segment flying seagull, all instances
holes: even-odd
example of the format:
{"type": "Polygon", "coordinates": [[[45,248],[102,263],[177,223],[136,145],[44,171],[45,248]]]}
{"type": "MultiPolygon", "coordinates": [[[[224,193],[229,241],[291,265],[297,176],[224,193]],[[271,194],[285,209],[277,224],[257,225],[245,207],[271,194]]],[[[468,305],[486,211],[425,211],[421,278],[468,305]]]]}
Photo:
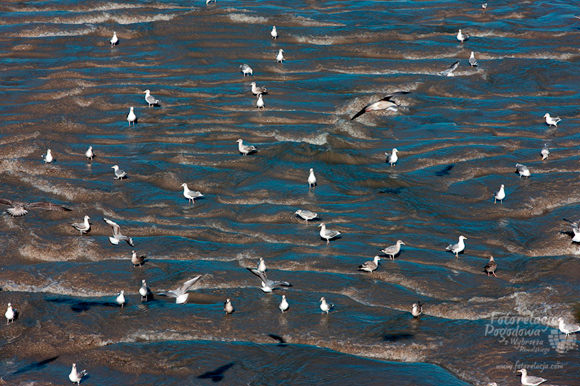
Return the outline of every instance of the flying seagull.
{"type": "Polygon", "coordinates": [[[292,286],[289,282],[283,281],[277,281],[269,280],[265,272],[261,272],[257,269],[251,268],[246,268],[251,272],[258,277],[261,281],[261,290],[264,292],[269,293],[276,289],[279,289],[280,286],[290,287],[292,286]]]}
{"type": "Polygon", "coordinates": [[[451,77],[455,76],[454,73],[454,72],[457,68],[459,65],[460,61],[456,61],[447,69],[439,73],[439,75],[444,76],[451,77]]]}
{"type": "Polygon", "coordinates": [[[7,199],[0,198],[0,204],[4,204],[10,206],[10,207],[6,209],[7,213],[14,217],[18,217],[26,215],[30,209],[40,209],[58,211],[72,211],[69,208],[59,205],[47,202],[36,202],[28,203],[24,202],[14,201],[7,199]]]}
{"type": "Polygon", "coordinates": [[[129,245],[133,247],[134,246],[132,238],[122,235],[120,230],[120,226],[116,223],[109,219],[105,218],[102,219],[113,228],[113,236],[109,237],[109,241],[114,245],[118,245],[120,241],[126,241],[129,245]]]}
{"type": "Polygon", "coordinates": [[[173,297],[176,299],[176,304],[183,304],[187,302],[188,297],[188,293],[196,282],[201,279],[203,275],[198,275],[186,281],[178,288],[174,290],[170,290],[165,293],[160,293],[157,295],[173,297]]]}
{"type": "Polygon", "coordinates": [[[392,98],[397,95],[406,94],[411,93],[407,91],[399,91],[394,93],[393,93],[386,96],[380,100],[367,105],[352,117],[351,120],[353,120],[365,113],[371,111],[377,111],[384,110],[397,111],[399,105],[395,102],[392,101],[392,98]]]}

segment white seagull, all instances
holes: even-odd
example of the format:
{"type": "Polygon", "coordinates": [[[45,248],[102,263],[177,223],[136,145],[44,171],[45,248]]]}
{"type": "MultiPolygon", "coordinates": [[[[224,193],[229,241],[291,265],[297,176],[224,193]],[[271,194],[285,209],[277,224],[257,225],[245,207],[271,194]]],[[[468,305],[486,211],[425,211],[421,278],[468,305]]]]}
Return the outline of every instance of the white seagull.
{"type": "Polygon", "coordinates": [[[328,245],[330,240],[335,238],[341,235],[341,232],[327,229],[325,224],[321,223],[318,227],[321,228],[319,234],[322,239],[326,239],[328,245]]]}
{"type": "Polygon", "coordinates": [[[226,314],[231,314],[235,311],[233,305],[232,306],[231,301],[228,297],[224,303],[224,310],[226,314]]]}
{"type": "Polygon", "coordinates": [[[126,301],[124,295],[124,290],[121,290],[117,297],[116,298],[116,303],[120,305],[123,308],[126,301]]]}
{"type": "Polygon", "coordinates": [[[44,155],[42,157],[45,163],[50,163],[54,161],[54,158],[51,152],[51,149],[47,149],[47,153],[44,155]]]}
{"type": "Polygon", "coordinates": [[[539,385],[544,382],[546,382],[546,379],[534,376],[528,376],[527,374],[527,370],[525,369],[521,369],[516,371],[521,373],[521,381],[522,385],[527,386],[535,386],[539,385]]]}
{"type": "Polygon", "coordinates": [[[85,215],[82,223],[73,223],[70,225],[79,231],[80,231],[81,236],[85,233],[89,232],[91,228],[91,226],[89,222],[90,217],[86,215],[85,215]]]}
{"type": "Polygon", "coordinates": [[[542,160],[546,160],[549,157],[550,153],[549,149],[547,144],[545,144],[540,153],[542,157],[542,160]]]}
{"type": "Polygon", "coordinates": [[[259,109],[264,109],[265,104],[264,103],[263,99],[262,94],[258,94],[257,98],[256,107],[259,109]]]}
{"type": "Polygon", "coordinates": [[[265,272],[267,269],[264,259],[261,257],[260,256],[259,261],[257,264],[257,271],[261,272],[265,272]]]}
{"type": "Polygon", "coordinates": [[[277,63],[283,63],[283,62],[285,59],[283,54],[284,50],[283,49],[279,49],[276,59],[277,63]]]}
{"type": "Polygon", "coordinates": [[[281,286],[289,287],[293,286],[288,282],[284,281],[277,281],[269,280],[265,272],[261,272],[257,269],[251,268],[246,268],[251,272],[258,277],[261,281],[261,289],[263,292],[270,293],[274,290],[279,288],[281,286]]]}
{"type": "Polygon", "coordinates": [[[94,154],[92,146],[89,146],[89,147],[85,153],[86,158],[91,161],[93,160],[94,156],[94,154]]]}
{"type": "Polygon", "coordinates": [[[580,331],[580,325],[571,323],[569,324],[565,323],[564,319],[561,317],[558,319],[559,323],[559,330],[567,336],[568,336],[575,333],[580,331]]]}
{"type": "Polygon", "coordinates": [[[145,92],[145,100],[148,104],[149,107],[154,106],[158,106],[160,101],[152,96],[149,89],[148,89],[143,92],[144,94],[145,92]]]}
{"type": "Polygon", "coordinates": [[[103,218],[104,221],[113,228],[113,236],[109,237],[109,241],[114,245],[118,245],[120,241],[126,241],[130,246],[134,246],[132,238],[122,235],[120,230],[120,226],[116,223],[109,219],[105,218],[103,218]]]}
{"type": "Polygon", "coordinates": [[[146,262],[146,256],[142,255],[141,256],[137,255],[135,250],[132,250],[131,263],[132,263],[134,267],[141,266],[146,262]]]}
{"type": "Polygon", "coordinates": [[[418,318],[422,313],[422,305],[420,301],[417,302],[412,305],[411,313],[414,318],[418,318]]]}
{"type": "Polygon", "coordinates": [[[517,162],[515,166],[516,168],[516,172],[519,174],[520,178],[523,177],[530,177],[531,174],[529,168],[526,166],[522,164],[518,163],[517,162]]]}
{"type": "Polygon", "coordinates": [[[71,371],[69,375],[69,380],[73,383],[77,383],[79,386],[82,379],[86,374],[87,376],[87,371],[85,370],[79,371],[78,373],[75,362],[74,364],[73,362],[71,371]]]}
{"type": "Polygon", "coordinates": [[[327,315],[331,309],[332,310],[334,308],[334,304],[331,304],[327,303],[325,298],[321,296],[320,301],[320,310],[321,308],[322,312],[326,312],[327,315]]]}
{"type": "Polygon", "coordinates": [[[465,250],[465,245],[464,240],[467,239],[465,236],[461,235],[460,234],[458,243],[454,244],[449,244],[446,248],[446,250],[450,251],[456,255],[456,258],[458,258],[458,254],[465,250]]]}
{"type": "Polygon", "coordinates": [[[114,31],[114,33],[111,39],[110,38],[110,42],[111,46],[114,46],[118,44],[119,40],[117,36],[116,31],[114,31]]]}
{"type": "Polygon", "coordinates": [[[410,93],[406,91],[398,91],[386,96],[380,100],[369,104],[364,107],[350,119],[353,120],[365,113],[370,111],[374,111],[387,110],[397,112],[399,104],[392,100],[392,98],[398,95],[410,93]]]}
{"type": "Polygon", "coordinates": [[[186,281],[178,288],[174,290],[170,290],[165,293],[159,293],[159,295],[164,296],[174,297],[176,300],[176,304],[182,304],[186,303],[188,298],[189,292],[194,285],[201,279],[203,275],[198,275],[186,281]]]}
{"type": "Polygon", "coordinates": [[[455,76],[454,71],[456,70],[460,63],[460,61],[456,61],[447,69],[439,73],[439,75],[444,76],[450,77],[454,77],[455,76]]]}
{"type": "Polygon", "coordinates": [[[289,309],[289,303],[288,303],[285,295],[282,295],[282,299],[279,305],[279,308],[281,311],[283,313],[289,309]]]}
{"type": "Polygon", "coordinates": [[[573,242],[580,243],[580,230],[579,226],[580,222],[578,221],[572,221],[568,219],[564,218],[563,219],[563,220],[568,222],[571,224],[574,236],[573,237],[571,241],[573,242]]]}
{"type": "Polygon", "coordinates": [[[461,42],[462,43],[467,40],[468,40],[470,36],[467,34],[465,32],[464,34],[460,28],[456,36],[457,40],[461,42]]]}
{"type": "Polygon", "coordinates": [[[142,284],[139,290],[139,294],[141,295],[141,302],[146,301],[148,301],[151,297],[152,299],[152,293],[149,287],[144,279],[142,280],[142,284]]]}
{"type": "Polygon", "coordinates": [[[252,68],[248,65],[246,64],[242,64],[241,66],[240,64],[240,69],[244,76],[248,76],[252,75],[253,77],[253,72],[252,68]]]}
{"type": "Polygon", "coordinates": [[[294,213],[303,219],[307,222],[310,220],[316,219],[318,216],[318,214],[314,212],[307,210],[299,209],[294,213]]]}
{"type": "Polygon", "coordinates": [[[183,186],[183,195],[193,206],[195,202],[196,197],[197,198],[204,197],[204,195],[199,191],[194,191],[190,190],[187,184],[185,183],[181,184],[182,188],[183,186]]]}
{"type": "Polygon", "coordinates": [[[502,203],[503,203],[503,199],[505,199],[506,195],[505,193],[504,184],[501,184],[499,190],[495,193],[494,198],[494,205],[498,200],[502,203]]]}
{"type": "Polygon", "coordinates": [[[244,144],[242,139],[241,138],[237,140],[239,152],[244,155],[248,155],[249,154],[257,151],[256,147],[252,145],[246,145],[244,144]]]}
{"type": "Polygon", "coordinates": [[[470,58],[469,57],[469,62],[472,67],[477,67],[478,65],[478,63],[476,59],[473,51],[471,51],[470,58]]]}
{"type": "Polygon", "coordinates": [[[309,190],[315,188],[317,185],[317,180],[313,170],[313,168],[310,168],[308,180],[309,188],[309,190]]]}
{"type": "Polygon", "coordinates": [[[207,5],[212,2],[217,3],[217,1],[215,0],[206,0],[206,5],[207,5]]]}
{"type": "Polygon", "coordinates": [[[114,169],[114,175],[115,175],[114,179],[119,180],[127,177],[127,173],[123,170],[119,169],[119,166],[117,165],[112,165],[114,166],[110,167],[114,169]]]}
{"type": "Polygon", "coordinates": [[[277,39],[278,35],[276,27],[277,26],[273,26],[271,32],[270,32],[272,39],[277,39]]]}
{"type": "Polygon", "coordinates": [[[130,110],[127,116],[127,120],[130,126],[133,122],[133,126],[134,125],[137,119],[137,118],[134,112],[134,107],[132,106],[131,105],[130,110]]]}
{"type": "Polygon", "coordinates": [[[390,155],[388,152],[385,152],[386,158],[386,163],[390,163],[391,167],[395,165],[395,164],[398,160],[398,154],[397,156],[398,150],[399,149],[394,148],[393,147],[392,152],[390,155]]]}
{"type": "Polygon", "coordinates": [[[389,256],[391,258],[390,259],[394,260],[395,256],[400,252],[401,246],[402,245],[407,245],[401,240],[397,240],[396,244],[394,245],[389,246],[381,250],[384,254],[389,256]]]}
{"type": "Polygon", "coordinates": [[[17,311],[13,308],[11,303],[8,303],[6,313],[5,311],[5,316],[7,320],[7,324],[13,323],[16,317],[17,313],[17,311]]]}
{"type": "Polygon", "coordinates": [[[263,94],[268,94],[268,91],[266,87],[258,86],[257,87],[256,82],[251,82],[251,90],[254,95],[263,94]]]}
{"type": "Polygon", "coordinates": [[[545,119],[545,121],[548,126],[552,126],[557,127],[558,123],[562,120],[558,117],[553,117],[548,113],[547,113],[543,116],[545,119]]]}
{"type": "Polygon", "coordinates": [[[358,267],[358,270],[361,271],[372,272],[377,269],[379,264],[380,258],[379,256],[375,256],[373,260],[371,261],[367,261],[358,267]]]}

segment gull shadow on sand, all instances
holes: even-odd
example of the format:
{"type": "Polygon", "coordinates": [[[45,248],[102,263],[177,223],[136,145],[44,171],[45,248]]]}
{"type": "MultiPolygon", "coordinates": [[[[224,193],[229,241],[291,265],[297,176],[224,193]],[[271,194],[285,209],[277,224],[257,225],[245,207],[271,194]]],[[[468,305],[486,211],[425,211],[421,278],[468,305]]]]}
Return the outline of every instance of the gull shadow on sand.
{"type": "Polygon", "coordinates": [[[16,375],[28,372],[28,371],[37,370],[44,368],[48,364],[54,361],[59,358],[59,356],[55,356],[41,361],[32,363],[21,368],[14,372],[13,375],[16,375]]]}
{"type": "Polygon", "coordinates": [[[92,301],[80,301],[73,299],[52,298],[54,299],[47,299],[48,303],[49,302],[64,304],[69,304],[72,311],[80,313],[80,312],[84,312],[89,310],[93,307],[108,307],[117,308],[120,306],[114,302],[92,301]]]}
{"type": "Polygon", "coordinates": [[[440,176],[439,177],[448,175],[455,165],[453,164],[451,164],[436,172],[435,173],[436,176],[440,176]]]}
{"type": "Polygon", "coordinates": [[[387,334],[383,336],[383,340],[387,342],[396,342],[404,340],[412,339],[414,336],[414,334],[406,333],[395,333],[393,334],[387,334]]]}
{"type": "Polygon", "coordinates": [[[197,377],[199,379],[210,379],[214,382],[219,382],[223,380],[224,379],[224,375],[223,374],[230,368],[234,366],[235,362],[232,362],[225,365],[221,366],[216,369],[212,371],[209,371],[197,377]]]}
{"type": "Polygon", "coordinates": [[[286,342],[284,338],[278,335],[274,334],[268,334],[269,337],[277,341],[279,347],[287,347],[287,346],[286,342]]]}

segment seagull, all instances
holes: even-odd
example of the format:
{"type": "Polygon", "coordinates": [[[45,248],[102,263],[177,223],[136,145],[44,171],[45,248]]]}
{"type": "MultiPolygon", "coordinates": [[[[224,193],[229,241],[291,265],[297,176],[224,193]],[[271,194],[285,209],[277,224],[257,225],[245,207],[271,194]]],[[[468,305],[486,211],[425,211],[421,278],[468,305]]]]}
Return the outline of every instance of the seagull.
{"type": "Polygon", "coordinates": [[[501,184],[499,189],[497,193],[494,196],[494,204],[499,200],[502,204],[503,202],[503,200],[506,196],[504,188],[504,184],[501,184]]]}
{"type": "Polygon", "coordinates": [[[572,242],[580,243],[580,236],[579,221],[572,221],[565,218],[563,218],[563,220],[568,222],[571,224],[574,235],[572,239],[572,242]]]}
{"type": "Polygon", "coordinates": [[[485,11],[487,9],[488,3],[486,2],[481,4],[481,8],[485,11]]]}
{"type": "Polygon", "coordinates": [[[284,295],[282,295],[282,299],[279,305],[279,308],[281,311],[283,313],[289,309],[289,304],[286,299],[286,296],[284,295]]]}
{"type": "Polygon", "coordinates": [[[172,297],[176,298],[176,304],[182,304],[186,303],[188,298],[189,292],[193,286],[204,275],[198,275],[186,281],[178,288],[174,290],[170,290],[165,293],[159,293],[159,295],[172,297]]]}
{"type": "Polygon", "coordinates": [[[395,256],[400,252],[401,246],[402,245],[407,245],[401,240],[397,240],[396,244],[387,247],[380,251],[382,252],[390,257],[390,259],[394,260],[395,256]]]}
{"type": "Polygon", "coordinates": [[[326,239],[328,245],[330,240],[335,238],[341,235],[340,231],[330,230],[327,229],[325,224],[321,223],[318,227],[320,227],[320,236],[322,239],[326,239]]]}
{"type": "Polygon", "coordinates": [[[11,303],[8,303],[6,313],[5,311],[5,316],[7,320],[7,325],[11,323],[13,323],[17,316],[17,310],[13,308],[11,303]]]}
{"type": "Polygon", "coordinates": [[[116,302],[123,308],[126,301],[124,295],[124,289],[123,291],[122,289],[116,298],[116,302]]]}
{"type": "Polygon", "coordinates": [[[467,34],[465,32],[464,34],[460,28],[459,30],[456,37],[458,41],[460,41],[462,43],[470,38],[471,37],[467,34]]]}
{"type": "Polygon", "coordinates": [[[132,263],[134,267],[141,266],[146,262],[146,256],[142,255],[143,256],[138,256],[135,251],[136,250],[132,250],[131,263],[132,263]]]}
{"type": "Polygon", "coordinates": [[[412,305],[411,313],[414,318],[418,318],[422,313],[422,305],[420,301],[417,302],[412,305]]]}
{"type": "Polygon", "coordinates": [[[159,106],[159,100],[154,98],[150,93],[150,90],[148,89],[143,92],[144,94],[145,92],[145,100],[148,104],[149,107],[154,106],[159,106]]]}
{"type": "Polygon", "coordinates": [[[281,286],[289,287],[293,286],[288,282],[284,281],[277,281],[269,280],[265,272],[262,272],[257,269],[251,268],[245,268],[261,279],[261,289],[263,292],[270,293],[274,290],[279,288],[281,286]]]}
{"type": "Polygon", "coordinates": [[[547,145],[548,144],[545,144],[541,151],[542,160],[543,160],[547,159],[550,153],[549,149],[547,145]]]}
{"type": "Polygon", "coordinates": [[[42,157],[45,163],[50,163],[54,161],[54,158],[51,152],[51,149],[47,149],[47,153],[44,155],[42,157]]]}
{"type": "Polygon", "coordinates": [[[278,35],[276,27],[277,26],[273,26],[271,32],[270,32],[272,39],[277,39],[278,35]]]}
{"type": "Polygon", "coordinates": [[[283,63],[283,62],[285,59],[283,55],[284,50],[280,48],[276,58],[277,63],[283,63]]]}
{"type": "Polygon", "coordinates": [[[89,146],[89,147],[85,153],[86,158],[91,161],[93,160],[94,156],[94,154],[92,146],[89,146]]]}
{"type": "Polygon", "coordinates": [[[73,383],[77,383],[79,386],[82,379],[86,374],[87,376],[87,371],[83,370],[80,372],[77,371],[76,364],[74,363],[73,362],[71,371],[69,375],[69,380],[73,383]]]}
{"type": "Polygon", "coordinates": [[[201,192],[197,191],[193,191],[189,189],[187,184],[185,183],[181,184],[182,188],[183,186],[183,195],[193,206],[196,198],[204,197],[204,196],[201,192]]]}
{"type": "Polygon", "coordinates": [[[450,77],[454,77],[455,76],[454,72],[457,68],[459,65],[460,61],[456,61],[447,69],[439,73],[439,75],[444,76],[450,77]]]}
{"type": "Polygon", "coordinates": [[[123,170],[119,169],[119,166],[117,165],[113,165],[115,166],[110,167],[114,169],[114,175],[115,175],[114,179],[119,180],[127,177],[127,173],[123,170]]]}
{"type": "Polygon", "coordinates": [[[267,269],[266,265],[263,258],[261,256],[257,265],[257,271],[261,272],[265,272],[267,269]]]}
{"type": "Polygon", "coordinates": [[[358,267],[359,272],[360,271],[364,271],[372,273],[373,271],[377,269],[379,264],[380,258],[379,256],[375,256],[373,260],[371,261],[367,261],[358,267]]]}
{"type": "Polygon", "coordinates": [[[90,217],[86,215],[84,217],[84,221],[81,223],[73,223],[70,225],[79,231],[80,231],[81,236],[85,233],[89,233],[91,226],[89,222],[90,217]]]}
{"type": "Polygon", "coordinates": [[[141,295],[141,302],[146,301],[148,301],[151,297],[152,299],[152,293],[145,280],[143,278],[142,283],[142,284],[139,290],[139,294],[141,295]]]}
{"type": "Polygon", "coordinates": [[[464,236],[460,234],[458,243],[455,244],[451,244],[446,247],[446,250],[448,250],[455,254],[457,259],[458,258],[458,254],[462,252],[465,248],[465,244],[463,240],[468,239],[464,236]]]}
{"type": "Polygon", "coordinates": [[[235,311],[233,305],[232,307],[231,301],[228,297],[224,303],[224,310],[226,314],[231,314],[235,311]]]}
{"type": "Polygon", "coordinates": [[[473,67],[477,67],[478,65],[478,63],[476,59],[473,51],[472,50],[470,56],[469,60],[469,64],[473,67]]]}
{"type": "Polygon", "coordinates": [[[310,220],[316,219],[318,216],[318,214],[314,212],[307,210],[300,209],[296,211],[295,214],[305,220],[306,223],[310,220]]]}
{"type": "Polygon", "coordinates": [[[68,211],[72,211],[69,208],[59,205],[47,202],[36,202],[28,203],[24,202],[14,201],[7,199],[0,198],[0,204],[11,206],[5,210],[7,213],[14,217],[18,217],[26,215],[30,209],[42,209],[47,210],[68,211]]]}
{"type": "Polygon", "coordinates": [[[268,94],[268,91],[266,87],[258,86],[257,87],[256,82],[251,82],[251,90],[254,95],[263,94],[268,94]]]}
{"type": "Polygon", "coordinates": [[[258,94],[257,98],[256,107],[259,109],[264,109],[265,104],[264,103],[262,96],[262,94],[258,94]]]}
{"type": "Polygon", "coordinates": [[[523,177],[530,177],[531,174],[528,167],[522,164],[518,163],[516,163],[516,172],[519,174],[520,178],[523,177]]]}
{"type": "Polygon", "coordinates": [[[567,324],[561,316],[558,320],[559,322],[559,327],[560,331],[568,336],[575,333],[580,331],[580,325],[571,323],[572,324],[567,324]]]}
{"type": "Polygon", "coordinates": [[[527,370],[525,369],[519,369],[521,370],[517,370],[517,372],[521,372],[521,381],[522,385],[527,386],[536,386],[546,381],[546,379],[534,376],[528,376],[527,374],[527,370]]]}
{"type": "Polygon", "coordinates": [[[397,95],[411,93],[406,91],[398,91],[388,95],[378,101],[371,103],[367,105],[352,117],[351,120],[353,120],[360,116],[366,112],[371,111],[379,111],[381,110],[398,111],[399,104],[392,100],[393,97],[397,95]]]}
{"type": "Polygon", "coordinates": [[[212,2],[217,3],[217,1],[215,0],[206,0],[206,5],[207,5],[212,2]]]}
{"type": "Polygon", "coordinates": [[[309,190],[315,188],[317,185],[317,180],[313,170],[313,168],[310,168],[308,180],[309,188],[309,190]]]}
{"type": "Polygon", "coordinates": [[[252,68],[248,65],[246,64],[242,64],[241,66],[240,64],[240,69],[244,76],[244,77],[248,75],[248,76],[251,75],[253,76],[253,72],[252,68]]]}
{"type": "Polygon", "coordinates": [[[558,117],[551,117],[549,113],[547,113],[543,116],[545,119],[545,121],[548,126],[552,126],[557,127],[558,123],[562,120],[558,117]]]}
{"type": "Polygon", "coordinates": [[[111,47],[112,47],[118,44],[119,40],[117,36],[116,31],[114,31],[114,33],[111,39],[110,40],[111,47]]]}
{"type": "Polygon", "coordinates": [[[495,272],[497,268],[497,264],[494,259],[493,256],[490,256],[490,259],[488,263],[484,266],[484,270],[487,274],[487,276],[494,275],[492,276],[497,277],[495,273],[495,272]]]}
{"type": "Polygon", "coordinates": [[[248,155],[249,154],[257,151],[256,147],[252,145],[246,145],[244,144],[242,139],[241,138],[237,140],[239,152],[244,155],[248,155]]]}
{"type": "Polygon", "coordinates": [[[134,107],[132,106],[131,105],[130,110],[127,116],[127,120],[130,126],[132,122],[133,124],[134,125],[137,119],[137,118],[134,112],[134,107]]]}
{"type": "Polygon", "coordinates": [[[106,218],[102,219],[113,228],[113,236],[108,238],[112,245],[118,245],[120,241],[126,241],[129,245],[133,247],[134,246],[132,238],[122,235],[120,230],[120,226],[116,223],[106,218]]]}
{"type": "Polygon", "coordinates": [[[322,312],[326,312],[327,315],[331,309],[332,310],[334,308],[334,304],[329,304],[327,303],[325,298],[321,296],[320,301],[320,310],[321,308],[322,312]]]}
{"type": "Polygon", "coordinates": [[[385,151],[386,158],[386,163],[390,163],[391,167],[394,166],[398,159],[397,152],[398,154],[398,149],[394,148],[393,147],[391,155],[386,152],[385,151]]]}

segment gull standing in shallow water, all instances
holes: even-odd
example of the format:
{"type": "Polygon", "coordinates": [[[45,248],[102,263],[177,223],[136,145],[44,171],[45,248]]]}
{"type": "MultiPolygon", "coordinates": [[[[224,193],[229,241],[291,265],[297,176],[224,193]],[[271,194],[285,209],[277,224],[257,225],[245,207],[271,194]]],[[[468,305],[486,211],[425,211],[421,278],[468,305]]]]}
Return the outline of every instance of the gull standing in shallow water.
{"type": "Polygon", "coordinates": [[[26,215],[30,209],[56,210],[61,211],[72,211],[69,208],[59,205],[48,202],[35,202],[29,203],[9,200],[9,199],[0,198],[0,204],[9,205],[10,207],[6,209],[7,213],[14,217],[18,217],[26,215]]]}
{"type": "Polygon", "coordinates": [[[420,301],[417,301],[419,302],[413,304],[411,309],[411,313],[414,318],[418,318],[422,313],[422,305],[420,301]]]}
{"type": "Polygon", "coordinates": [[[398,95],[407,94],[411,92],[405,91],[398,91],[388,95],[383,98],[379,101],[373,102],[367,105],[352,117],[351,120],[353,120],[365,113],[371,111],[376,111],[385,110],[394,111],[394,112],[398,111],[399,104],[392,100],[392,98],[398,95]]]}
{"type": "Polygon", "coordinates": [[[141,302],[150,300],[151,299],[153,294],[152,293],[149,287],[144,279],[142,280],[142,284],[139,290],[139,294],[141,295],[141,302]]]}
{"type": "Polygon", "coordinates": [[[261,110],[264,109],[265,105],[263,99],[262,94],[258,94],[257,98],[256,107],[261,110]]]}
{"type": "Polygon", "coordinates": [[[149,107],[154,106],[159,106],[159,103],[160,101],[152,96],[149,89],[148,89],[143,92],[144,94],[145,92],[145,100],[148,104],[149,107]]]}
{"type": "Polygon", "coordinates": [[[312,167],[311,169],[310,167],[309,175],[308,179],[309,189],[314,189],[317,185],[317,180],[312,167]]]}
{"type": "Polygon", "coordinates": [[[120,226],[116,223],[109,219],[105,218],[103,218],[104,221],[113,228],[113,236],[109,237],[109,241],[114,245],[118,245],[120,241],[126,241],[130,246],[134,246],[132,238],[122,235],[120,230],[120,226]]]}
{"type": "Polygon", "coordinates": [[[258,86],[257,87],[256,82],[251,82],[251,90],[254,95],[263,94],[268,94],[268,91],[266,87],[258,86]]]}
{"type": "Polygon", "coordinates": [[[73,362],[71,371],[69,375],[69,380],[73,383],[77,383],[79,386],[83,377],[87,375],[87,371],[85,370],[79,371],[78,373],[75,362],[74,364],[73,362]]]}
{"type": "Polygon", "coordinates": [[[261,257],[260,256],[259,261],[257,264],[257,271],[261,272],[265,272],[267,269],[264,259],[261,257]]]}
{"type": "Polygon", "coordinates": [[[471,37],[467,34],[465,32],[464,34],[460,28],[456,36],[457,40],[461,42],[462,43],[470,38],[471,37]]]}
{"type": "Polygon", "coordinates": [[[542,383],[547,381],[546,379],[534,376],[528,376],[527,374],[527,370],[525,369],[521,369],[516,371],[521,373],[521,381],[522,385],[527,386],[536,386],[541,384],[542,383]]]}
{"type": "Polygon", "coordinates": [[[15,319],[17,315],[17,311],[13,308],[11,303],[8,303],[6,313],[5,311],[5,316],[7,320],[7,325],[14,322],[15,319]]]}
{"type": "Polygon", "coordinates": [[[241,138],[237,140],[239,152],[244,155],[244,156],[252,153],[257,151],[256,147],[252,145],[245,145],[243,142],[243,138],[242,140],[241,138]]]}
{"type": "Polygon", "coordinates": [[[307,221],[315,219],[318,217],[318,214],[314,212],[307,210],[300,209],[295,212],[296,215],[305,220],[305,222],[309,222],[307,221]]]}
{"type": "Polygon", "coordinates": [[[401,246],[402,245],[407,245],[401,240],[397,240],[396,244],[385,248],[380,252],[382,252],[390,257],[390,259],[394,260],[395,256],[400,252],[401,246]]]}
{"type": "Polygon", "coordinates": [[[320,309],[327,314],[330,313],[328,312],[334,308],[334,304],[331,304],[327,303],[325,297],[321,297],[320,300],[320,309]]]}
{"type": "Polygon", "coordinates": [[[375,256],[373,260],[364,262],[363,264],[359,266],[358,270],[360,271],[364,271],[369,272],[371,273],[377,269],[379,264],[380,258],[379,256],[375,256]]]}
{"type": "Polygon", "coordinates": [[[490,256],[489,262],[484,266],[484,270],[487,274],[487,276],[494,275],[492,276],[497,277],[495,273],[495,272],[497,268],[497,264],[494,259],[493,256],[490,256]]]}
{"type": "Polygon", "coordinates": [[[464,251],[465,247],[464,239],[468,239],[464,236],[460,234],[458,243],[454,244],[449,244],[445,249],[455,254],[456,258],[458,258],[458,254],[464,251]]]}
{"type": "Polygon", "coordinates": [[[115,175],[114,179],[119,180],[127,177],[127,173],[123,170],[119,169],[119,166],[117,165],[112,165],[114,166],[110,167],[114,169],[114,175],[115,175]]]}
{"type": "Polygon", "coordinates": [[[494,204],[499,200],[503,205],[503,199],[505,199],[506,195],[505,193],[504,184],[501,184],[499,189],[498,192],[495,193],[494,198],[494,204]]]}
{"type": "Polygon", "coordinates": [[[476,59],[473,51],[471,51],[470,58],[469,57],[469,62],[472,67],[477,67],[478,65],[478,63],[476,59]]]}
{"type": "Polygon", "coordinates": [[[447,69],[439,73],[439,75],[449,77],[453,77],[455,76],[454,72],[458,67],[460,63],[460,61],[456,61],[447,69]]]}
{"type": "Polygon", "coordinates": [[[146,261],[146,256],[142,255],[143,256],[139,256],[137,255],[135,250],[132,250],[131,263],[132,263],[134,267],[142,266],[146,261]]]}
{"type": "Polygon", "coordinates": [[[283,54],[284,50],[280,48],[276,58],[277,63],[283,63],[283,62],[285,59],[283,54]]]}
{"type": "Polygon", "coordinates": [[[232,306],[231,301],[228,297],[224,303],[224,310],[226,314],[226,315],[231,314],[235,311],[233,305],[232,306]]]}
{"type": "Polygon", "coordinates": [[[253,70],[250,66],[246,64],[242,64],[241,66],[240,64],[240,69],[244,76],[248,76],[252,75],[253,77],[253,70]]]}
{"type": "Polygon", "coordinates": [[[119,40],[117,36],[116,31],[114,31],[114,33],[111,39],[110,38],[110,43],[112,47],[118,44],[119,40]]]}
{"type": "Polygon", "coordinates": [[[44,162],[46,163],[50,163],[54,161],[54,158],[51,152],[51,149],[47,149],[47,153],[46,154],[42,156],[44,162]]]}
{"type": "Polygon", "coordinates": [[[129,124],[130,127],[132,123],[134,125],[137,119],[137,118],[134,112],[134,107],[132,106],[131,105],[130,110],[127,116],[127,120],[129,124]]]}
{"type": "Polygon", "coordinates": [[[93,160],[94,156],[94,154],[92,146],[89,146],[89,147],[85,153],[86,158],[91,161],[93,160]]]}
{"type": "Polygon", "coordinates": [[[565,323],[564,319],[561,317],[558,319],[559,323],[559,330],[567,336],[568,336],[577,332],[580,332],[580,325],[571,323],[569,324],[565,323]]]}
{"type": "Polygon", "coordinates": [[[282,297],[281,301],[279,305],[279,308],[281,311],[283,313],[289,309],[289,303],[288,303],[285,295],[282,295],[282,297]]]}
{"type": "Polygon", "coordinates": [[[84,217],[84,221],[81,223],[72,223],[71,226],[79,231],[80,231],[81,236],[84,234],[89,232],[91,228],[91,226],[89,222],[90,217],[86,215],[84,217]]]}
{"type": "Polygon", "coordinates": [[[547,144],[544,144],[544,146],[541,151],[540,153],[542,157],[542,160],[546,160],[550,154],[550,152],[547,144]]]}
{"type": "Polygon", "coordinates": [[[261,279],[261,288],[260,288],[263,292],[270,293],[274,290],[279,288],[281,286],[289,287],[293,286],[289,282],[283,281],[277,281],[269,280],[265,272],[261,272],[257,269],[251,268],[245,268],[261,279]]]}
{"type": "Polygon", "coordinates": [[[188,293],[195,284],[201,279],[203,275],[198,275],[186,281],[178,288],[174,290],[170,290],[165,293],[158,293],[158,295],[172,297],[176,298],[176,304],[182,304],[186,303],[189,295],[188,293]]]}
{"type": "Polygon", "coordinates": [[[530,177],[531,174],[529,168],[526,166],[522,164],[518,163],[517,162],[515,166],[516,168],[516,173],[518,173],[520,177],[530,177]]]}
{"type": "Polygon", "coordinates": [[[278,35],[276,27],[277,26],[273,26],[271,32],[270,32],[272,39],[277,39],[278,35]]]}
{"type": "Polygon", "coordinates": [[[123,291],[122,289],[116,298],[117,305],[118,303],[123,309],[125,302],[126,304],[126,300],[124,296],[124,289],[123,291]]]}
{"type": "Polygon", "coordinates": [[[330,240],[335,238],[341,235],[341,232],[327,229],[325,224],[321,223],[318,227],[321,228],[319,234],[322,239],[326,239],[328,245],[330,240]]]}
{"type": "Polygon", "coordinates": [[[557,127],[558,123],[562,120],[558,117],[551,117],[549,113],[547,113],[543,116],[545,119],[545,121],[548,126],[552,126],[557,127]]]}
{"type": "Polygon", "coordinates": [[[386,158],[386,163],[390,163],[391,167],[394,166],[398,159],[397,152],[398,154],[398,149],[394,148],[393,147],[392,152],[390,155],[388,152],[385,152],[386,158]]]}
{"type": "Polygon", "coordinates": [[[193,206],[195,202],[195,198],[200,198],[205,196],[199,191],[193,191],[189,189],[187,184],[185,183],[181,184],[182,188],[183,186],[183,195],[193,206]]]}

